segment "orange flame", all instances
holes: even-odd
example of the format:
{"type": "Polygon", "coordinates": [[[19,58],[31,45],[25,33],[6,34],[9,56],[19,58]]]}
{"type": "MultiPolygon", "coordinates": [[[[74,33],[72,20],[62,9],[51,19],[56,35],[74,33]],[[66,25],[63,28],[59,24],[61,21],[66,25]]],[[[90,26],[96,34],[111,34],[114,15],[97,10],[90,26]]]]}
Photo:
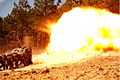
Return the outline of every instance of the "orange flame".
{"type": "Polygon", "coordinates": [[[48,51],[62,51],[69,52],[79,50],[79,51],[91,49],[89,50],[101,50],[106,51],[118,49],[120,48],[120,22],[119,24],[120,19],[120,15],[111,13],[111,12],[104,10],[104,9],[102,10],[94,8],[81,8],[77,7],[68,12],[64,13],[60,19],[58,21],[53,27],[51,30],[51,36],[50,43],[48,47],[48,51]]]}
{"type": "Polygon", "coordinates": [[[116,55],[115,52],[110,52],[105,54],[101,54],[101,53],[105,53],[97,50],[108,51],[115,50],[120,48],[120,22],[119,24],[120,19],[120,15],[116,14],[114,14],[105,10],[102,10],[94,8],[79,8],[77,7],[68,12],[64,13],[57,23],[50,25],[51,31],[50,42],[48,48],[48,52],[45,52],[41,54],[35,55],[34,54],[32,60],[34,64],[43,63],[38,66],[30,65],[30,68],[29,66],[24,68],[25,70],[30,69],[30,70],[36,68],[50,66],[53,64],[70,63],[74,63],[74,62],[90,58],[90,57],[99,56],[109,56],[116,55]],[[84,55],[83,53],[84,51],[84,55]],[[49,56],[48,54],[49,52],[49,56]]]}
{"type": "Polygon", "coordinates": [[[51,32],[50,41],[50,42],[47,48],[47,50],[49,51],[39,55],[35,55],[32,60],[33,60],[33,63],[44,63],[41,65],[49,66],[47,65],[66,63],[73,63],[77,61],[84,60],[85,58],[85,60],[91,57],[98,56],[107,56],[118,55],[113,51],[108,53],[102,54],[105,52],[101,52],[103,51],[107,52],[108,51],[115,50],[120,48],[120,25],[119,23],[120,19],[120,15],[116,14],[114,14],[105,10],[102,10],[94,8],[79,8],[77,7],[68,12],[64,13],[57,23],[50,25],[51,32]],[[98,51],[99,49],[100,51],[98,51]]]}

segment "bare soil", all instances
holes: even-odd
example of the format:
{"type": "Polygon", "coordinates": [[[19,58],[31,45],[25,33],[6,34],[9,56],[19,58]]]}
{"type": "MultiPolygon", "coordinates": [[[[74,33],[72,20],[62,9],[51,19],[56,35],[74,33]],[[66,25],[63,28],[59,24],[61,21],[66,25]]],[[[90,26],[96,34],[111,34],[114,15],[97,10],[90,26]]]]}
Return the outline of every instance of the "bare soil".
{"type": "Polygon", "coordinates": [[[69,63],[63,64],[53,65],[49,67],[40,67],[39,66],[43,64],[34,64],[27,67],[33,67],[31,70],[23,70],[19,69],[11,70],[0,71],[0,80],[120,80],[120,56],[97,56],[95,57],[94,57],[80,61],[73,63],[67,64],[69,63]],[[35,67],[37,67],[35,66],[39,67],[39,68],[33,68],[35,67]]]}

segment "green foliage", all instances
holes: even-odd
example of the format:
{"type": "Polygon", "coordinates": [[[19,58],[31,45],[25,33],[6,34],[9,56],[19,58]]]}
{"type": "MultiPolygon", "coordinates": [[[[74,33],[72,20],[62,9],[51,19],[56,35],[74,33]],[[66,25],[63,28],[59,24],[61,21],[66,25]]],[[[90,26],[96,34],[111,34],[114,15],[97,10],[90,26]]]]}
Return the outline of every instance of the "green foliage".
{"type": "Polygon", "coordinates": [[[31,42],[29,45],[34,47],[38,47],[42,49],[44,49],[47,45],[49,42],[50,38],[48,31],[48,26],[46,25],[48,22],[49,21],[54,21],[55,17],[54,18],[54,13],[55,13],[57,9],[57,5],[55,5],[53,0],[35,0],[34,6],[32,9],[31,7],[28,3],[27,0],[19,0],[19,2],[18,4],[14,3],[14,7],[11,13],[12,14],[10,14],[4,18],[0,18],[0,47],[0,51],[5,52],[5,51],[13,49],[13,48],[21,46],[25,44],[29,41],[30,38],[31,42]],[[25,40],[25,37],[29,37],[29,39],[27,40],[25,40]]]}

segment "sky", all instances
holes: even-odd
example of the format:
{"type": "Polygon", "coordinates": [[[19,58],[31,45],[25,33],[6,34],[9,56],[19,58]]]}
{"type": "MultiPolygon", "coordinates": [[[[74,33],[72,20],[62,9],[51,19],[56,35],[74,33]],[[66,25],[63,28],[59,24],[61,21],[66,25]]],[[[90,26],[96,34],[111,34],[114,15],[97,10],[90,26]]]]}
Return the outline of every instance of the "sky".
{"type": "MultiPolygon", "coordinates": [[[[14,1],[17,3],[19,0],[0,0],[0,16],[3,17],[4,17],[11,13],[12,10],[14,6],[14,1]]],[[[28,0],[29,4],[33,6],[33,4],[34,0],[28,0]]],[[[61,1],[64,2],[64,0],[61,1]]]]}
{"type": "MultiPolygon", "coordinates": [[[[19,0],[0,0],[0,16],[3,17],[7,16],[9,12],[9,14],[10,14],[14,6],[14,1],[17,3],[19,0]]],[[[28,0],[29,4],[32,5],[33,5],[33,1],[35,0],[28,0]]]]}

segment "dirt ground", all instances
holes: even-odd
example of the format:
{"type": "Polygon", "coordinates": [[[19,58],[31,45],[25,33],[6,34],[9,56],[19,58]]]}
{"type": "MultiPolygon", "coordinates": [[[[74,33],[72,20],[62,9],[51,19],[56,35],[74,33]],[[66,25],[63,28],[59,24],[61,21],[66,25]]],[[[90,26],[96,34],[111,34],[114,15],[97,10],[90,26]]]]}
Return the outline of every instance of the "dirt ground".
{"type": "Polygon", "coordinates": [[[0,71],[0,80],[120,80],[120,56],[98,56],[94,57],[80,61],[78,61],[74,63],[66,64],[68,63],[54,65],[47,67],[40,67],[39,66],[42,64],[34,64],[27,67],[34,67],[32,68],[33,69],[27,70],[20,70],[22,69],[10,70],[0,71]],[[37,66],[38,68],[33,68],[37,66]]]}

